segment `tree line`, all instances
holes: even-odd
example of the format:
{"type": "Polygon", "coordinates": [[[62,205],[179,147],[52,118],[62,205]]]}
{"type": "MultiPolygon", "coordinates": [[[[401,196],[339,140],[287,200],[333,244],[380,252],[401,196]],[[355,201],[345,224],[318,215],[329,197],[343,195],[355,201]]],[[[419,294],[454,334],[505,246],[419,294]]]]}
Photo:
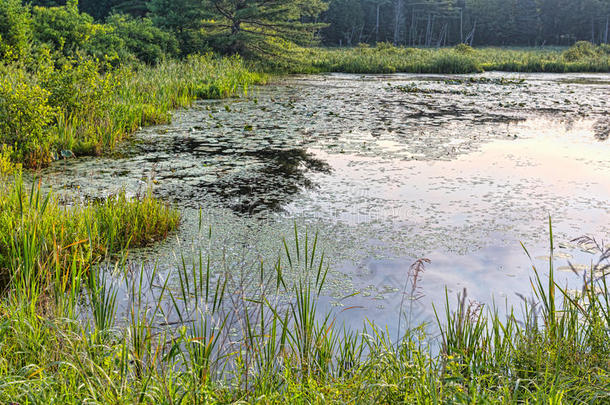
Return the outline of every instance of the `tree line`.
{"type": "Polygon", "coordinates": [[[323,31],[323,42],[330,45],[350,45],[383,41],[405,46],[444,46],[465,43],[472,45],[518,46],[571,45],[578,41],[589,41],[593,43],[608,43],[609,29],[610,0],[333,0],[321,18],[330,25],[323,31]]]}
{"type": "MultiPolygon", "coordinates": [[[[385,42],[400,46],[423,47],[440,47],[464,43],[475,46],[516,46],[571,45],[578,41],[588,41],[599,44],[608,43],[609,31],[610,0],[79,0],[27,0],[22,3],[35,8],[74,4],[96,22],[106,22],[135,30],[133,20],[172,35],[181,54],[210,50],[228,53],[271,55],[284,43],[307,45],[318,43],[329,46],[353,46],[363,43],[373,44],[385,42]]],[[[145,29],[139,24],[140,37],[145,36],[145,29]]],[[[158,38],[163,33],[153,31],[158,38]]],[[[171,44],[163,46],[171,50],[171,44]]]]}

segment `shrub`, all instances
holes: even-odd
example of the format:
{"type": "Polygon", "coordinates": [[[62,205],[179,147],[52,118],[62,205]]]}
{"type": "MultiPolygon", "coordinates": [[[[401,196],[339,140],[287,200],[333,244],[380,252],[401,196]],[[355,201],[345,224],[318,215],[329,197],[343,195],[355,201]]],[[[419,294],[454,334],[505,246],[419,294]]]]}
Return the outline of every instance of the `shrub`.
{"type": "Polygon", "coordinates": [[[392,43],[388,42],[378,42],[376,45],[376,49],[380,51],[388,51],[388,50],[392,51],[397,49],[392,43]]]}
{"type": "Polygon", "coordinates": [[[28,8],[22,5],[21,0],[2,0],[0,3],[0,59],[13,60],[25,57],[28,53],[30,45],[31,33],[31,17],[28,8]]]}
{"type": "Polygon", "coordinates": [[[150,19],[134,19],[127,15],[119,14],[113,14],[107,18],[107,24],[114,30],[114,34],[120,38],[129,52],[133,54],[139,60],[148,64],[156,64],[165,58],[178,55],[179,51],[177,41],[173,35],[154,26],[150,19]]]}
{"type": "Polygon", "coordinates": [[[579,41],[563,53],[563,58],[568,61],[577,61],[583,59],[596,57],[598,54],[598,50],[595,45],[587,41],[579,41]]]}
{"type": "Polygon", "coordinates": [[[112,100],[113,91],[119,83],[114,72],[100,73],[100,64],[93,60],[84,60],[68,59],[56,69],[51,70],[47,77],[43,78],[45,88],[50,92],[49,101],[52,106],[59,108],[67,115],[79,114],[84,116],[93,115],[97,112],[108,108],[112,100]]]}
{"type": "Polygon", "coordinates": [[[0,145],[0,182],[7,176],[14,172],[19,170],[19,166],[14,164],[12,161],[13,149],[12,147],[5,144],[0,145]]]}
{"type": "Polygon", "coordinates": [[[49,104],[50,93],[39,85],[22,70],[18,69],[8,71],[0,75],[0,143],[11,147],[13,159],[17,161],[23,161],[29,166],[42,166],[51,160],[50,145],[53,141],[51,125],[56,115],[56,109],[49,104]]]}
{"type": "Polygon", "coordinates": [[[33,19],[34,38],[37,43],[44,44],[49,44],[51,48],[61,53],[65,56],[75,56],[78,50],[85,48],[87,44],[96,31],[102,29],[102,27],[93,23],[93,18],[86,14],[79,13],[76,5],[72,1],[68,5],[61,7],[34,7],[32,15],[33,19]]]}
{"type": "Polygon", "coordinates": [[[472,47],[466,44],[462,43],[460,43],[454,47],[454,49],[457,53],[466,54],[472,54],[476,51],[472,47]]]}

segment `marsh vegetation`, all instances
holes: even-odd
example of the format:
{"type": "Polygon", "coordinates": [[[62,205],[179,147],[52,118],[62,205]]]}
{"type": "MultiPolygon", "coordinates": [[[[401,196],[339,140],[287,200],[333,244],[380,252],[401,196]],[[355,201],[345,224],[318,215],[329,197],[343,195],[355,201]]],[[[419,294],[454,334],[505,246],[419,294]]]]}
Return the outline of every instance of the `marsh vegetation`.
{"type": "Polygon", "coordinates": [[[610,293],[606,278],[610,268],[610,249],[601,240],[610,233],[607,99],[610,57],[606,3],[593,1],[559,9],[555,21],[548,18],[553,1],[515,1],[512,8],[487,0],[447,2],[373,1],[242,1],[35,1],[5,0],[0,3],[0,403],[329,403],[610,403],[610,293]],[[528,48],[491,47],[547,44],[528,48]]]}

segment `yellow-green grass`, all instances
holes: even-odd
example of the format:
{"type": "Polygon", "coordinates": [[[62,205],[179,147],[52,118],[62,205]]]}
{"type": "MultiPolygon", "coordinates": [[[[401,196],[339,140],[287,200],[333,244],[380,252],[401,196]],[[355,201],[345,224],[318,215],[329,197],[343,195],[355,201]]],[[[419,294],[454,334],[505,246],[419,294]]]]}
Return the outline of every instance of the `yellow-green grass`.
{"type": "Polygon", "coordinates": [[[569,49],[555,48],[474,48],[464,45],[459,45],[453,48],[409,48],[397,47],[383,43],[374,47],[362,46],[351,48],[310,48],[293,50],[294,61],[285,65],[283,69],[290,72],[307,73],[322,72],[369,73],[439,73],[450,74],[473,73],[488,71],[529,72],[551,72],[555,73],[576,72],[610,72],[610,46],[577,45],[569,49]]]}
{"type": "MultiPolygon", "coordinates": [[[[64,404],[97,403],[129,404],[280,403],[411,403],[432,404],[459,403],[511,404],[520,403],[607,403],[610,398],[609,292],[604,271],[610,251],[600,249],[601,262],[593,264],[579,294],[565,290],[555,282],[553,263],[544,274],[536,268],[532,273],[532,301],[525,302],[521,312],[509,311],[505,318],[495,309],[468,303],[464,295],[454,304],[447,299],[439,308],[436,325],[429,325],[430,335],[422,328],[403,330],[398,341],[382,326],[367,322],[361,330],[349,331],[336,322],[333,315],[319,312],[318,299],[327,272],[315,238],[295,234],[295,242],[278,246],[283,252],[274,265],[252,269],[253,280],[251,285],[235,284],[229,275],[213,269],[222,264],[210,263],[204,255],[191,263],[184,259],[173,275],[180,280],[179,287],[156,286],[154,303],[146,301],[140,284],[130,281],[127,324],[116,322],[117,288],[94,266],[90,272],[75,271],[76,276],[65,289],[53,288],[44,313],[25,299],[21,284],[0,301],[0,402],[64,404]],[[290,285],[282,275],[297,270],[302,276],[290,285]],[[181,322],[162,325],[170,314],[181,322]]],[[[127,279],[118,281],[121,285],[131,279],[130,271],[120,271],[127,279]]],[[[401,309],[401,316],[408,316],[408,305],[401,309]]],[[[417,278],[417,270],[407,276],[417,278]]]]}
{"type": "Polygon", "coordinates": [[[132,248],[141,247],[163,239],[178,226],[180,217],[178,212],[167,204],[158,201],[149,193],[141,197],[127,198],[124,192],[100,202],[66,206],[59,203],[52,193],[42,192],[39,182],[26,186],[20,174],[16,173],[12,178],[0,178],[0,275],[3,281],[2,287],[14,287],[13,282],[24,274],[35,275],[42,284],[57,271],[66,271],[77,263],[82,267],[91,266],[102,259],[132,248]]]}
{"type": "Polygon", "coordinates": [[[39,167],[66,156],[99,154],[113,149],[124,139],[139,128],[144,126],[170,122],[173,109],[189,106],[196,99],[233,97],[245,93],[250,85],[265,82],[266,76],[252,71],[239,57],[220,57],[209,55],[192,56],[183,61],[166,61],[156,66],[138,65],[113,69],[93,60],[71,60],[59,66],[50,61],[38,61],[34,68],[15,64],[0,67],[0,149],[9,147],[12,161],[28,167],[39,167]]]}

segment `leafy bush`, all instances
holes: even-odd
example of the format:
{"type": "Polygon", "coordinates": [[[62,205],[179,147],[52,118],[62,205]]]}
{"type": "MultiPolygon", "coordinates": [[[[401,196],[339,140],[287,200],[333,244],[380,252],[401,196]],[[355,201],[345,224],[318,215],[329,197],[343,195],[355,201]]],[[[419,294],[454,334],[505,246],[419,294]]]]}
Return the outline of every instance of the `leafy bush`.
{"type": "Polygon", "coordinates": [[[106,22],[113,30],[114,34],[120,38],[127,50],[135,56],[139,60],[148,64],[156,64],[168,57],[179,55],[178,43],[175,37],[169,33],[154,26],[150,19],[135,19],[123,14],[114,14],[109,16],[106,22]]]}
{"type": "Polygon", "coordinates": [[[49,104],[50,93],[22,70],[16,69],[0,75],[0,144],[8,145],[12,150],[13,159],[24,162],[30,166],[41,166],[51,161],[50,146],[53,141],[53,135],[51,129],[51,125],[58,111],[49,104]]]}
{"type": "Polygon", "coordinates": [[[398,49],[390,42],[378,42],[376,45],[376,49],[380,51],[394,51],[398,49]]]}
{"type": "Polygon", "coordinates": [[[2,0],[0,3],[0,59],[11,60],[23,58],[28,54],[31,37],[31,19],[28,8],[22,5],[21,0],[2,0]]]}
{"type": "Polygon", "coordinates": [[[457,53],[466,54],[472,54],[476,51],[472,47],[466,44],[462,43],[460,43],[454,47],[454,49],[457,53]]]}
{"type": "Polygon", "coordinates": [[[77,114],[82,116],[93,115],[97,112],[108,109],[111,102],[114,89],[119,84],[115,72],[100,73],[100,64],[93,60],[77,60],[71,59],[66,61],[59,67],[50,71],[47,77],[42,78],[45,87],[50,92],[49,101],[52,106],[59,108],[67,115],[77,114]]]}
{"type": "Polygon", "coordinates": [[[77,6],[72,2],[67,5],[62,7],[33,7],[32,20],[35,41],[40,44],[47,44],[54,50],[66,56],[76,56],[79,50],[85,49],[90,42],[92,37],[96,35],[101,30],[103,35],[108,30],[100,25],[93,23],[93,18],[87,14],[79,13],[77,6]]]}
{"type": "Polygon", "coordinates": [[[0,145],[0,181],[4,179],[7,176],[11,174],[15,171],[19,169],[18,165],[15,165],[12,161],[13,150],[12,147],[5,144],[0,145]]]}
{"type": "Polygon", "coordinates": [[[116,14],[109,16],[105,24],[95,23],[93,18],[87,14],[79,12],[76,2],[70,1],[67,5],[56,7],[36,7],[32,9],[31,23],[33,30],[33,38],[37,46],[46,46],[54,51],[56,59],[66,58],[70,59],[85,56],[92,57],[115,65],[129,63],[139,60],[149,64],[155,64],[167,57],[176,56],[179,52],[177,40],[173,35],[153,25],[150,19],[135,19],[126,15],[116,14]]]}
{"type": "Polygon", "coordinates": [[[587,41],[579,41],[562,54],[565,60],[574,62],[582,59],[591,58],[597,57],[601,48],[598,48],[593,44],[587,41]]]}

